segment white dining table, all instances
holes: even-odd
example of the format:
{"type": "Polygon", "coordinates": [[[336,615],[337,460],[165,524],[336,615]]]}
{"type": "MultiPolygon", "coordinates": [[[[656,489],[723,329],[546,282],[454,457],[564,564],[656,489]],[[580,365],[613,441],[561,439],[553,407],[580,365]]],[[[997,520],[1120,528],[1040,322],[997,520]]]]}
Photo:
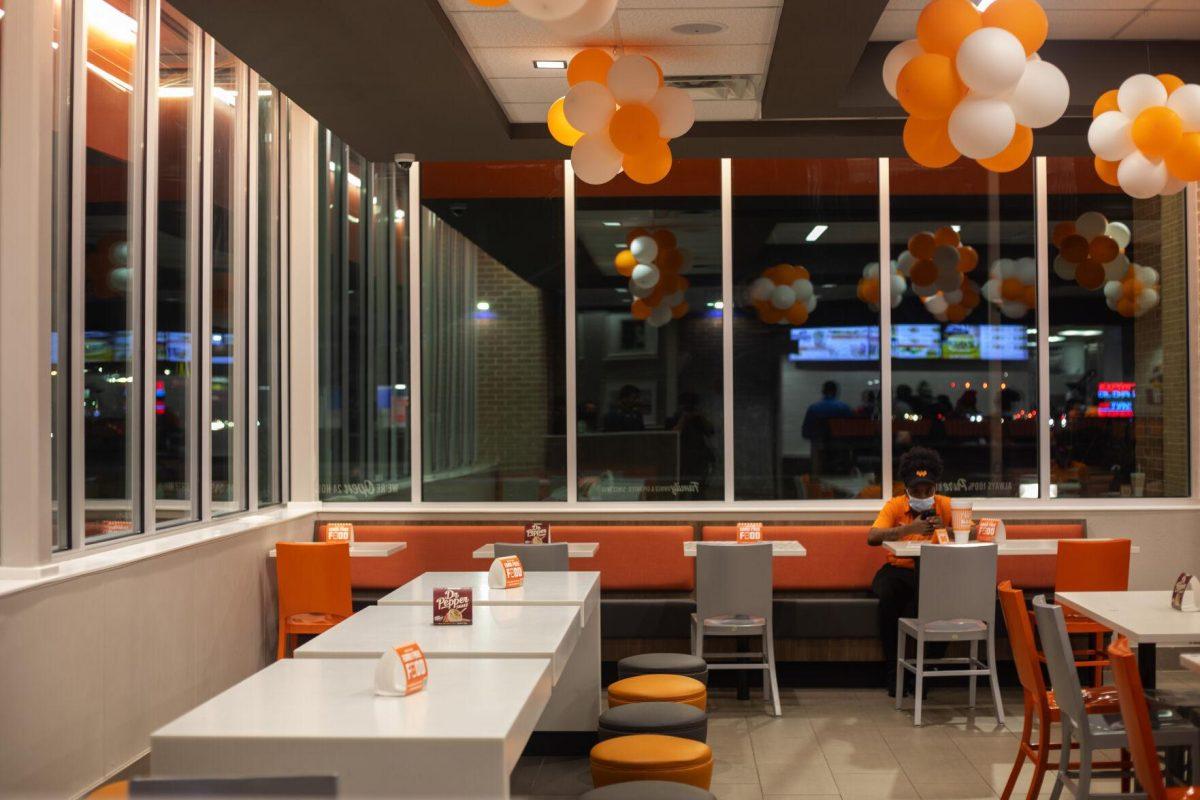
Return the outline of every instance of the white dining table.
{"type": "Polygon", "coordinates": [[[151,773],[157,776],[219,777],[253,775],[337,775],[339,797],[508,798],[511,773],[551,695],[551,667],[548,659],[444,659],[430,660],[426,688],[407,697],[376,696],[373,691],[374,659],[285,659],[276,662],[154,732],[151,737],[151,773]]]}
{"type": "MultiPolygon", "coordinates": [[[[807,551],[799,541],[793,540],[765,540],[761,543],[770,543],[772,547],[772,557],[806,557],[807,551]]],[[[684,557],[696,557],[697,544],[721,546],[738,546],[743,543],[728,540],[716,541],[704,541],[688,540],[683,542],[684,557]]]]}
{"type": "MultiPolygon", "coordinates": [[[[997,543],[998,556],[1052,556],[1057,554],[1059,539],[1011,539],[997,543]]],[[[885,541],[882,545],[896,556],[909,558],[920,557],[920,546],[931,542],[909,541],[885,541]]],[[[1136,546],[1131,546],[1131,553],[1137,553],[1141,550],[1136,546]]],[[[955,546],[952,541],[948,546],[955,546]]],[[[977,543],[972,540],[971,544],[977,543]]]]}
{"type": "MultiPolygon", "coordinates": [[[[387,557],[407,549],[407,543],[394,541],[373,541],[371,542],[351,542],[349,548],[351,558],[378,558],[387,557]]],[[[268,553],[268,558],[276,558],[276,549],[272,548],[268,553]]]]}
{"type": "MultiPolygon", "coordinates": [[[[573,559],[578,558],[591,558],[595,556],[599,548],[599,543],[593,542],[569,542],[568,547],[568,557],[573,559]]],[[[477,548],[472,554],[472,558],[490,560],[495,558],[494,544],[490,543],[477,548]]]]}

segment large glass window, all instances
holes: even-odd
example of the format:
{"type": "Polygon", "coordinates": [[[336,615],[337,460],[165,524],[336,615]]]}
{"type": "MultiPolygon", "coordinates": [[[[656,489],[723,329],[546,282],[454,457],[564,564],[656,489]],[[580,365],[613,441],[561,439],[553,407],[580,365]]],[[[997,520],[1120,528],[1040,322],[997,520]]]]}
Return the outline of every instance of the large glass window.
{"type": "Polygon", "coordinates": [[[156,445],[156,522],[161,524],[195,519],[195,399],[197,388],[194,355],[198,244],[198,166],[197,93],[200,44],[197,28],[175,10],[164,4],[161,15],[157,89],[158,102],[157,195],[155,250],[157,271],[155,400],[153,421],[156,445]]]}
{"type": "MultiPolygon", "coordinates": [[[[71,544],[71,521],[67,506],[69,480],[68,457],[69,432],[68,397],[71,373],[66,360],[68,353],[69,287],[71,278],[69,230],[71,199],[70,191],[71,113],[71,71],[64,66],[64,53],[70,52],[70,26],[63,23],[71,16],[70,0],[54,2],[52,35],[53,105],[53,157],[52,170],[54,193],[51,205],[52,235],[51,282],[52,287],[50,359],[51,393],[51,450],[52,550],[66,550],[71,544]]],[[[0,30],[5,25],[0,17],[0,30]]]]}
{"type": "Polygon", "coordinates": [[[1189,395],[1188,262],[1184,193],[1138,200],[1100,181],[1090,158],[1050,158],[1047,162],[1047,187],[1053,273],[1050,277],[1050,387],[1051,497],[1183,497],[1190,493],[1189,448],[1189,395]]]}
{"type": "Polygon", "coordinates": [[[140,23],[138,4],[129,0],[89,0],[85,4],[86,101],[84,215],[83,225],[84,313],[83,326],[84,346],[83,380],[85,533],[91,542],[133,533],[141,525],[136,510],[138,464],[137,398],[142,388],[138,373],[140,332],[135,331],[138,271],[136,239],[141,223],[137,218],[135,154],[141,151],[135,96],[140,23]]]}
{"type": "Polygon", "coordinates": [[[622,175],[599,187],[576,181],[576,370],[579,496],[580,501],[669,501],[722,500],[724,489],[721,269],[720,161],[714,160],[676,161],[668,177],[653,186],[638,185],[622,175]]]}
{"type": "Polygon", "coordinates": [[[879,275],[878,162],[874,159],[824,160],[735,160],[732,171],[734,310],[734,387],[736,500],[879,497],[881,469],[880,382],[878,284],[879,275]]]}
{"type": "Polygon", "coordinates": [[[566,495],[563,222],[563,164],[557,161],[529,163],[422,164],[421,171],[423,481],[423,500],[484,501],[564,500],[566,495]]]}
{"type": "Polygon", "coordinates": [[[279,308],[280,258],[280,193],[279,174],[281,149],[279,92],[273,87],[259,78],[257,92],[257,184],[255,188],[257,204],[256,280],[257,350],[257,416],[255,432],[258,459],[257,470],[258,503],[263,506],[279,503],[281,499],[280,446],[280,331],[279,308]]]}
{"type": "Polygon", "coordinates": [[[893,454],[895,462],[910,446],[923,445],[939,451],[946,465],[940,491],[953,495],[989,497],[1037,497],[1038,481],[1035,220],[1032,160],[1016,171],[1000,176],[964,159],[942,170],[929,170],[903,158],[890,161],[891,256],[905,285],[903,297],[892,311],[893,454]]]}
{"type": "Polygon", "coordinates": [[[321,130],[318,162],[325,172],[320,184],[318,295],[319,309],[320,496],[325,501],[404,501],[410,498],[409,390],[408,172],[390,164],[368,164],[328,131],[321,130]]]}

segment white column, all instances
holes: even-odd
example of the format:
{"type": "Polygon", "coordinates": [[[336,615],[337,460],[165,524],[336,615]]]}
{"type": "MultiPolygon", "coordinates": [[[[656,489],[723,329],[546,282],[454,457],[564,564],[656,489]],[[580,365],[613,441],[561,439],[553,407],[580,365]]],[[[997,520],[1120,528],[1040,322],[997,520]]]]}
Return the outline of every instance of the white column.
{"type": "Polygon", "coordinates": [[[319,453],[318,448],[317,279],[318,246],[316,217],[318,184],[317,157],[317,121],[294,104],[290,104],[291,141],[288,154],[289,166],[288,202],[290,210],[288,250],[289,261],[288,268],[289,321],[287,330],[290,350],[288,402],[290,466],[290,500],[294,502],[312,502],[318,500],[319,453]]]}

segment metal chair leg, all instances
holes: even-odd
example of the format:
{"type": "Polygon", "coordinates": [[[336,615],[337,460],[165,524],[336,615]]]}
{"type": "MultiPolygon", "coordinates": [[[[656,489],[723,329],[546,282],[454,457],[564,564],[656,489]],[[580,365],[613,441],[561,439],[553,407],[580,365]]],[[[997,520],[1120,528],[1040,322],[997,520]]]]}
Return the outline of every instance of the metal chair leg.
{"type": "MultiPolygon", "coordinates": [[[[977,676],[971,675],[969,678],[969,707],[973,708],[976,706],[977,684],[977,676]]],[[[974,669],[975,665],[978,660],[978,640],[972,640],[969,644],[969,656],[971,663],[971,669],[974,669]]]]}
{"type": "Polygon", "coordinates": [[[902,627],[900,627],[898,633],[896,659],[894,664],[895,674],[895,709],[902,709],[903,685],[905,670],[902,663],[907,647],[907,637],[902,627]]]}
{"type": "Polygon", "coordinates": [[[773,631],[772,627],[768,625],[766,633],[766,650],[768,666],[768,677],[775,716],[778,717],[782,716],[779,694],[776,670],[775,649],[773,631]]]}
{"type": "Polygon", "coordinates": [[[998,672],[996,664],[996,660],[994,631],[989,629],[988,640],[988,657],[989,679],[991,686],[996,718],[1001,725],[1005,724],[1004,710],[998,680],[998,672]]]}
{"type": "Polygon", "coordinates": [[[925,642],[923,634],[919,629],[916,639],[917,650],[916,659],[916,672],[914,702],[914,726],[918,727],[922,725],[922,703],[924,672],[925,642]]]}

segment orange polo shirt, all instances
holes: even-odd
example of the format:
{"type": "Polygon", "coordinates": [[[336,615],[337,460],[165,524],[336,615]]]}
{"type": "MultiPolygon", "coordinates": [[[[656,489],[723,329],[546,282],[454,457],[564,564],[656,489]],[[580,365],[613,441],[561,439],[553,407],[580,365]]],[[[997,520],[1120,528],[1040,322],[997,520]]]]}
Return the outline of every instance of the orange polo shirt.
{"type": "MultiPolygon", "coordinates": [[[[907,495],[899,495],[892,498],[885,503],[873,525],[876,528],[893,528],[908,524],[914,521],[917,515],[910,509],[907,495]]],[[[948,496],[934,495],[934,511],[942,520],[944,525],[948,527],[951,519],[951,502],[948,496]]],[[[886,551],[888,563],[905,568],[914,568],[914,563],[912,559],[896,557],[890,550],[886,551]]],[[[903,537],[902,541],[932,541],[932,535],[920,534],[911,534],[903,537]]]]}

